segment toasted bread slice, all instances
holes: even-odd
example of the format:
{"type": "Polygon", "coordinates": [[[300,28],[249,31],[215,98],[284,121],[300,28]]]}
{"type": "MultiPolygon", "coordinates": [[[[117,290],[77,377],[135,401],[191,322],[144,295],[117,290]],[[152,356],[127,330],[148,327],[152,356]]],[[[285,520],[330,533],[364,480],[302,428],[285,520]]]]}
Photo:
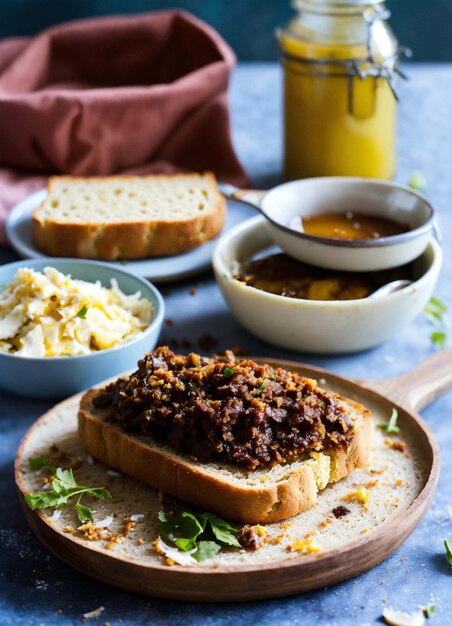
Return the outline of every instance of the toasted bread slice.
{"type": "Polygon", "coordinates": [[[176,255],[192,249],[215,237],[220,231],[224,223],[225,201],[217,188],[214,175],[210,173],[198,174],[194,173],[177,175],[121,176],[84,178],[67,176],[51,177],[48,182],[48,194],[41,206],[33,215],[33,238],[42,251],[52,256],[79,257],[114,260],[176,255]]]}
{"type": "Polygon", "coordinates": [[[175,452],[149,436],[125,434],[116,424],[106,421],[103,411],[94,407],[92,401],[98,390],[90,390],[82,397],[78,416],[79,436],[91,455],[111,466],[159,490],[185,501],[205,508],[226,518],[248,523],[275,522],[295,515],[309,508],[316,502],[318,491],[350,474],[354,469],[365,465],[371,449],[372,429],[370,414],[362,405],[341,397],[341,403],[353,420],[353,434],[347,447],[339,447],[321,452],[311,452],[292,462],[256,470],[246,470],[231,465],[201,464],[175,452]]]}

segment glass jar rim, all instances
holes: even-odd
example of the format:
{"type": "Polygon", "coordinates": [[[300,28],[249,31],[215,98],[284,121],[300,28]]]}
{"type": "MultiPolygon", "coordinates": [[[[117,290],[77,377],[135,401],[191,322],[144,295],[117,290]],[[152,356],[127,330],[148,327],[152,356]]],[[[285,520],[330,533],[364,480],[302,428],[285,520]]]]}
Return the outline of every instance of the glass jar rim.
{"type": "Polygon", "coordinates": [[[292,0],[292,4],[295,9],[301,9],[313,12],[327,12],[331,10],[340,10],[349,11],[357,8],[360,12],[370,7],[383,4],[385,0],[292,0]]]}

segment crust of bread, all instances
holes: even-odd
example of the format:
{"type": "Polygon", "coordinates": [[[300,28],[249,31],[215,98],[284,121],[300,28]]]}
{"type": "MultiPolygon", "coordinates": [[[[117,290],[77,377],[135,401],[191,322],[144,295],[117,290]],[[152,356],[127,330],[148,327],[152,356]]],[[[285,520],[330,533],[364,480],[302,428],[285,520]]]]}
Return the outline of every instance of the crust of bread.
{"type": "MultiPolygon", "coordinates": [[[[178,220],[140,221],[118,223],[70,223],[44,219],[41,208],[32,214],[32,230],[33,238],[37,246],[48,255],[55,256],[112,260],[123,259],[134,259],[176,255],[193,249],[213,238],[221,231],[225,217],[225,199],[217,189],[215,176],[209,172],[201,174],[157,175],[143,176],[143,180],[156,178],[175,179],[197,177],[207,178],[215,193],[215,200],[213,208],[204,214],[178,220]]],[[[69,184],[74,181],[82,181],[87,179],[80,177],[64,176],[66,177],[50,177],[46,186],[50,195],[55,180],[67,180],[69,184]]],[[[95,177],[98,181],[107,180],[127,184],[128,175],[114,177],[95,177]]]]}
{"type": "MultiPolygon", "coordinates": [[[[213,475],[203,469],[203,465],[153,444],[147,436],[146,441],[123,432],[114,424],[106,422],[93,412],[92,399],[99,390],[90,390],[81,399],[78,421],[80,438],[91,455],[109,465],[157,489],[182,500],[204,508],[226,518],[248,523],[265,523],[276,522],[295,515],[310,508],[317,500],[318,489],[312,463],[297,464],[284,480],[260,486],[239,485],[221,474],[213,475]]],[[[372,425],[369,412],[361,405],[347,400],[363,417],[355,423],[355,432],[347,449],[339,448],[327,452],[330,459],[330,473],[329,482],[335,482],[346,476],[356,468],[365,466],[370,452],[372,439],[372,425]]]]}

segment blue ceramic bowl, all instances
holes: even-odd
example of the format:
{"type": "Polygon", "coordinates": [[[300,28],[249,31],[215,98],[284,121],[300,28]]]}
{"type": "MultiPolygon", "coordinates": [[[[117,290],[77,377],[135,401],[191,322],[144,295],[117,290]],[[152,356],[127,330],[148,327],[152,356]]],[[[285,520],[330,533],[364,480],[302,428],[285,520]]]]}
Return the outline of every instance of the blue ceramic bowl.
{"type": "Polygon", "coordinates": [[[28,358],[0,352],[0,388],[24,396],[38,398],[62,398],[86,389],[104,380],[136,367],[137,361],[147,352],[152,350],[157,343],[164,317],[164,304],[161,295],[152,284],[125,271],[114,267],[107,263],[73,259],[29,259],[0,266],[0,285],[5,285],[11,282],[18,268],[27,267],[41,272],[45,267],[50,266],[65,274],[70,274],[73,278],[93,282],[99,280],[103,286],[110,287],[110,279],[115,278],[120,289],[127,295],[140,291],[142,296],[150,301],[155,310],[155,316],[151,323],[145,330],[130,341],[112,348],[85,355],[39,358],[28,358]]]}

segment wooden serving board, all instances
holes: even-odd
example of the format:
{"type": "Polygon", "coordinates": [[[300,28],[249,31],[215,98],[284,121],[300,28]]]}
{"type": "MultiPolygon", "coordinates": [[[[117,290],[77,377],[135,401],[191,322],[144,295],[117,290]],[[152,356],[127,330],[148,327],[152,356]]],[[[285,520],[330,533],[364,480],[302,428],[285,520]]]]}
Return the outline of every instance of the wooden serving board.
{"type": "MultiPolygon", "coordinates": [[[[389,416],[393,407],[398,408],[400,428],[413,440],[424,465],[420,475],[420,486],[412,500],[392,514],[385,522],[368,533],[338,546],[317,554],[298,556],[288,555],[273,561],[238,564],[225,564],[221,566],[169,567],[162,562],[146,562],[142,559],[99,549],[95,544],[63,532],[42,511],[32,512],[24,503],[23,494],[27,492],[22,469],[30,453],[31,444],[46,416],[42,417],[26,434],[17,453],[15,476],[21,504],[30,526],[45,546],[58,557],[76,569],[90,576],[123,589],[163,598],[206,602],[255,600],[295,594],[331,585],[359,575],[377,565],[394,552],[408,537],[426,511],[433,496],[439,473],[439,449],[430,429],[417,412],[452,387],[452,350],[445,350],[431,357],[416,369],[401,377],[384,381],[360,382],[341,377],[324,370],[294,362],[271,359],[254,359],[278,367],[283,367],[317,379],[325,379],[327,387],[364,403],[376,414],[389,416]]],[[[75,406],[73,398],[58,406],[62,407],[70,401],[75,406]]]]}

